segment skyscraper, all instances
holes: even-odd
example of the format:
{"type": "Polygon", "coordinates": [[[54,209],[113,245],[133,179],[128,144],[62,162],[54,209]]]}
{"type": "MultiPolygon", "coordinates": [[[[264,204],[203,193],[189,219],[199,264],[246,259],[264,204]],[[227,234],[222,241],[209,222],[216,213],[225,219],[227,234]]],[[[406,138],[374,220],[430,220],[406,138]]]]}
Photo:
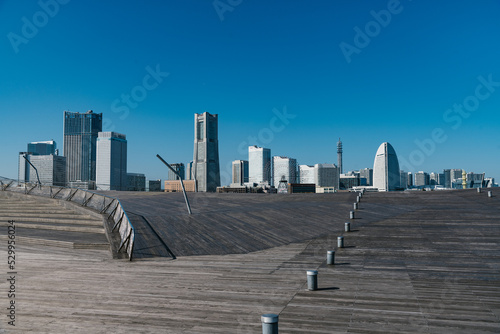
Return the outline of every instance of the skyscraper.
{"type": "Polygon", "coordinates": [[[28,143],[27,147],[29,154],[36,155],[45,155],[56,154],[56,152],[57,146],[55,141],[51,140],[52,141],[46,141],[34,142],[28,143]]]}
{"type": "Polygon", "coordinates": [[[408,173],[403,170],[401,170],[400,173],[400,186],[405,189],[408,188],[408,173]]]}
{"type": "Polygon", "coordinates": [[[297,164],[296,159],[291,158],[287,157],[275,156],[273,158],[273,181],[274,181],[273,185],[277,188],[281,180],[285,180],[288,183],[297,183],[297,164]]]}
{"type": "Polygon", "coordinates": [[[193,178],[193,161],[191,161],[186,165],[185,176],[185,180],[192,180],[193,178]]]}
{"type": "Polygon", "coordinates": [[[241,186],[248,182],[249,178],[249,165],[248,161],[242,160],[236,160],[232,162],[232,186],[241,186]]]}
{"type": "Polygon", "coordinates": [[[96,171],[96,185],[99,190],[127,190],[127,141],[125,135],[114,132],[99,132],[97,140],[97,155],[96,162],[97,166],[96,171]]]}
{"type": "Polygon", "coordinates": [[[424,187],[430,184],[429,179],[429,174],[423,171],[419,171],[419,172],[414,173],[414,186],[417,187],[424,187]]]}
{"type": "Polygon", "coordinates": [[[313,167],[315,167],[315,183],[317,187],[334,187],[335,189],[339,189],[339,182],[340,178],[339,168],[333,164],[317,164],[313,167]]]}
{"type": "Polygon", "coordinates": [[[271,186],[271,176],[272,172],[271,163],[271,153],[270,149],[256,146],[249,146],[249,182],[253,184],[254,183],[266,183],[271,186]]]}
{"type": "Polygon", "coordinates": [[[371,168],[363,168],[365,169],[360,169],[359,174],[360,174],[360,178],[365,178],[366,180],[366,185],[368,186],[372,186],[373,184],[373,169],[371,168]]]}
{"type": "Polygon", "coordinates": [[[219,163],[218,140],[218,114],[211,115],[207,111],[202,114],[195,114],[195,128],[194,151],[193,159],[194,177],[197,182],[198,191],[203,192],[215,192],[216,188],[220,186],[220,170],[219,163]]]}
{"type": "Polygon", "coordinates": [[[339,140],[337,144],[337,152],[338,166],[340,174],[344,173],[343,172],[342,157],[343,150],[342,147],[342,143],[339,137],[339,140]]]}
{"type": "Polygon", "coordinates": [[[451,169],[450,174],[451,179],[451,183],[456,182],[454,183],[458,182],[458,180],[462,178],[462,174],[463,170],[461,169],[451,169]]]}
{"type": "MultiPolygon", "coordinates": [[[[407,182],[407,186],[405,187],[409,188],[412,188],[413,186],[413,174],[412,172],[408,172],[407,182]]],[[[406,186],[402,185],[403,188],[406,186]]]]}
{"type": "Polygon", "coordinates": [[[444,187],[447,188],[451,188],[451,170],[449,169],[445,169],[443,170],[444,178],[444,187]]]}
{"type": "MultiPolygon", "coordinates": [[[[184,180],[185,180],[185,167],[183,163],[174,163],[169,165],[179,174],[181,179],[184,180]]],[[[179,178],[173,171],[169,169],[168,171],[168,175],[167,180],[179,180],[179,178]]]]}
{"type": "Polygon", "coordinates": [[[37,182],[36,173],[28,162],[29,160],[36,168],[41,167],[39,171],[40,181],[44,184],[63,186],[65,185],[65,179],[61,181],[61,178],[65,178],[66,172],[67,171],[61,172],[61,166],[66,166],[66,161],[64,157],[59,157],[56,142],[52,140],[48,141],[32,142],[27,144],[27,152],[19,152],[18,180],[20,182],[37,182]],[[45,156],[45,158],[31,160],[33,156],[45,156]]]}
{"type": "MultiPolygon", "coordinates": [[[[66,158],[62,156],[53,155],[52,153],[48,155],[30,155],[30,161],[37,170],[39,178],[41,183],[45,185],[61,186],[65,186],[66,178],[66,158]]],[[[35,170],[31,167],[29,170],[29,180],[32,182],[36,182],[37,178],[35,170]]]]}
{"type": "Polygon", "coordinates": [[[391,144],[384,142],[379,147],[376,153],[373,171],[373,186],[377,188],[380,191],[391,191],[400,188],[400,172],[398,159],[395,151],[391,144]]]}
{"type": "Polygon", "coordinates": [[[66,175],[69,186],[76,185],[93,189],[95,185],[96,175],[96,157],[97,159],[96,145],[98,133],[102,131],[102,114],[97,114],[90,110],[84,113],[64,111],[64,156],[66,157],[67,171],[66,175]]]}

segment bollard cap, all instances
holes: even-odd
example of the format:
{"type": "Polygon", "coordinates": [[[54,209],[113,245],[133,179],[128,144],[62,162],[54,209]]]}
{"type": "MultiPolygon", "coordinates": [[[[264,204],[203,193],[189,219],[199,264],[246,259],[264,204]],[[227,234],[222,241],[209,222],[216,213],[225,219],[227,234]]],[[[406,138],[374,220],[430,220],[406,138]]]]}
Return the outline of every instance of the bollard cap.
{"type": "Polygon", "coordinates": [[[344,237],[343,236],[339,236],[338,239],[338,240],[342,240],[344,237]]]}
{"type": "Polygon", "coordinates": [[[318,271],[316,270],[308,270],[307,273],[307,275],[312,276],[314,276],[318,274],[318,271]]]}
{"type": "Polygon", "coordinates": [[[261,317],[261,322],[264,323],[277,323],[278,321],[279,316],[276,314],[263,314],[261,317]]]}
{"type": "Polygon", "coordinates": [[[335,251],[334,250],[331,250],[327,251],[327,254],[335,254],[335,251]]]}

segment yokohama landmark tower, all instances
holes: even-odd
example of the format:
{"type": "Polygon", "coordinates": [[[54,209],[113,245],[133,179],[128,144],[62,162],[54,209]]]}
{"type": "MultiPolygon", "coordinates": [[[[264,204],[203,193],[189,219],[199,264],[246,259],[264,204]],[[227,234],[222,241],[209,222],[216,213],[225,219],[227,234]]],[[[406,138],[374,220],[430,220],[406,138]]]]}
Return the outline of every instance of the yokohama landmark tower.
{"type": "Polygon", "coordinates": [[[194,143],[193,166],[193,174],[198,186],[198,191],[203,192],[215,192],[217,187],[220,186],[220,172],[219,163],[218,140],[218,114],[211,115],[207,111],[202,114],[195,114],[195,134],[194,143]]]}

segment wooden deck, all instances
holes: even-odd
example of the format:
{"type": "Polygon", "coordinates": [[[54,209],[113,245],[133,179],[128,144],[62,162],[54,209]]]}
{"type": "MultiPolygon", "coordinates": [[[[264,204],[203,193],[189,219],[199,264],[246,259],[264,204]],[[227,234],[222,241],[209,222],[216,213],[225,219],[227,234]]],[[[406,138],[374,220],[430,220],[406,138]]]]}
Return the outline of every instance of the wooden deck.
{"type": "MultiPolygon", "coordinates": [[[[196,218],[196,228],[181,230],[182,224],[153,226],[166,238],[176,232],[176,238],[166,242],[180,255],[176,261],[165,256],[153,257],[151,250],[144,250],[149,254],[132,262],[112,259],[107,251],[62,249],[44,246],[21,245],[18,254],[16,297],[17,314],[15,331],[27,333],[261,333],[260,314],[275,313],[280,315],[280,333],[500,333],[500,191],[493,189],[495,198],[471,191],[396,193],[373,193],[364,195],[350,233],[341,232],[354,198],[349,193],[326,196],[278,196],[265,199],[211,195],[207,205],[213,210],[205,215],[219,215],[210,220],[196,218]],[[224,224],[220,217],[233,217],[236,211],[252,212],[260,210],[260,214],[239,217],[241,228],[231,227],[219,233],[218,227],[224,224]],[[327,266],[325,262],[326,250],[336,248],[337,236],[343,234],[346,248],[336,250],[336,266],[327,266]],[[319,291],[306,291],[306,272],[309,268],[319,270],[319,291]],[[263,218],[277,215],[289,218],[275,220],[274,225],[261,226],[263,218]],[[182,252],[193,252],[204,245],[203,251],[216,254],[181,256],[182,252]],[[257,244],[249,245],[237,238],[245,229],[250,232],[246,240],[257,244]],[[217,248],[211,246],[224,238],[227,243],[217,248]],[[321,216],[306,214],[311,207],[321,216]],[[239,254],[229,254],[230,249],[237,249],[239,254]],[[265,214],[275,206],[274,215],[265,214]],[[198,229],[203,223],[205,227],[202,234],[198,229]],[[294,212],[286,214],[284,207],[294,212]],[[217,255],[223,249],[227,254],[217,255]],[[271,233],[267,240],[262,237],[271,233]]],[[[158,194],[143,202],[130,210],[146,217],[152,217],[166,194],[158,194]]],[[[1,304],[6,314],[8,285],[3,279],[1,304]]],[[[126,209],[133,194],[124,194],[127,198],[120,198],[126,209]]],[[[12,331],[4,314],[0,327],[12,331]]],[[[179,216],[183,216],[181,201],[177,201],[179,216]]],[[[173,199],[167,206],[175,207],[173,199]]]]}
{"type": "MultiPolygon", "coordinates": [[[[157,256],[169,256],[165,249],[165,244],[176,256],[209,255],[242,254],[309,240],[342,229],[344,222],[348,221],[350,211],[356,198],[355,193],[324,194],[296,194],[284,196],[268,194],[222,194],[192,193],[188,194],[194,214],[188,216],[182,193],[109,192],[105,193],[119,198],[132,223],[140,232],[136,234],[136,244],[134,256],[138,258],[157,256]]],[[[396,205],[384,203],[368,204],[374,213],[365,219],[372,221],[417,209],[402,202],[396,205]]]]}

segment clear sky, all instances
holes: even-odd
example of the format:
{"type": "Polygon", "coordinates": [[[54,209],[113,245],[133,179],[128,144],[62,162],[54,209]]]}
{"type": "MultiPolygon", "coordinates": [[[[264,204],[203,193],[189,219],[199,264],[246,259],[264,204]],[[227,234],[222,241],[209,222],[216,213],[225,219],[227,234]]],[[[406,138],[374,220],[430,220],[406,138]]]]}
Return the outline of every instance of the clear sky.
{"type": "Polygon", "coordinates": [[[168,170],[155,156],[158,152],[169,162],[189,162],[193,157],[194,113],[207,112],[219,114],[219,143],[222,183],[229,183],[231,160],[248,158],[246,146],[255,144],[271,148],[271,154],[296,158],[299,164],[336,163],[336,142],[341,136],[344,146],[344,171],[372,167],[377,148],[384,141],[391,143],[399,156],[402,170],[440,172],[445,168],[460,168],[500,179],[500,2],[493,0],[469,1],[433,1],[429,0],[373,1],[334,0],[315,1],[213,0],[77,1],[57,0],[28,1],[0,0],[0,176],[17,178],[18,152],[25,151],[28,142],[54,139],[63,152],[63,110],[83,112],[91,109],[105,118],[104,130],[120,132],[128,137],[128,172],[145,173],[148,179],[165,179],[168,170]]]}

